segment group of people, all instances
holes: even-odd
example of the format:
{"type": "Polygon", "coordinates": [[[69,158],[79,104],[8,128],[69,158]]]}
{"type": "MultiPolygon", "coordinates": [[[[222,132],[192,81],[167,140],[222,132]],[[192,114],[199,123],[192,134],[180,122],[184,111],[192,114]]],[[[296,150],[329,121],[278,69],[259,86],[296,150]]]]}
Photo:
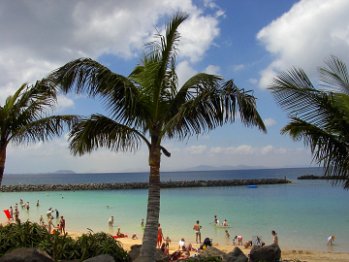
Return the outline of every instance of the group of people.
{"type": "MultiPolygon", "coordinates": [[[[43,216],[41,215],[39,219],[39,224],[47,229],[49,233],[59,232],[65,234],[65,220],[63,216],[61,216],[59,222],[56,227],[55,227],[53,223],[54,213],[57,221],[59,218],[59,211],[50,207],[46,213],[47,219],[47,223],[46,225],[43,216]]],[[[19,204],[15,202],[15,209],[11,205],[9,208],[9,220],[13,220],[17,223],[21,222],[19,215],[20,215],[19,209],[19,205],[23,210],[26,210],[29,214],[30,206],[29,201],[26,201],[26,203],[23,199],[19,199],[19,204]]],[[[36,208],[40,206],[40,202],[41,201],[37,200],[36,204],[36,208]]]]}
{"type": "Polygon", "coordinates": [[[218,226],[228,227],[229,225],[227,219],[223,219],[225,220],[220,224],[219,219],[218,220],[217,215],[214,215],[214,224],[218,226]]]}

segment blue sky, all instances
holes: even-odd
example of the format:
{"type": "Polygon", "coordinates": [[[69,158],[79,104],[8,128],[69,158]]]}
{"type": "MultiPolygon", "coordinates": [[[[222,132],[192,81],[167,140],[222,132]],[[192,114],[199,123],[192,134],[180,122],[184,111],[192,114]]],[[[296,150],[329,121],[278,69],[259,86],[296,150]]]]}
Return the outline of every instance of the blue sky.
{"type": "MultiPolygon", "coordinates": [[[[173,157],[162,159],[162,170],[178,170],[200,165],[223,166],[263,166],[269,168],[311,166],[311,153],[301,142],[294,142],[289,137],[280,135],[280,130],[287,122],[287,116],[274,101],[267,87],[278,72],[289,69],[293,66],[302,67],[316,83],[317,79],[316,69],[330,55],[336,55],[345,61],[349,62],[349,0],[221,0],[198,0],[156,1],[152,0],[52,1],[23,1],[1,1],[0,6],[0,69],[2,73],[0,80],[0,103],[25,81],[31,83],[71,60],[81,57],[92,57],[116,72],[127,75],[140,60],[146,43],[152,40],[155,27],[161,30],[169,17],[179,10],[189,13],[190,17],[179,29],[182,37],[179,46],[177,70],[180,84],[197,72],[206,72],[221,75],[226,79],[233,79],[240,88],[252,90],[257,99],[258,109],[267,126],[268,133],[264,134],[253,128],[246,128],[237,122],[185,141],[172,140],[163,142],[173,157]]],[[[67,134],[50,142],[30,145],[9,145],[5,173],[47,172],[64,169],[69,169],[78,172],[115,172],[148,170],[146,146],[133,153],[113,152],[103,149],[81,157],[73,157],[68,150],[67,134]]],[[[69,96],[60,95],[56,113],[74,113],[86,115],[104,110],[100,101],[69,94],[69,96]]]]}

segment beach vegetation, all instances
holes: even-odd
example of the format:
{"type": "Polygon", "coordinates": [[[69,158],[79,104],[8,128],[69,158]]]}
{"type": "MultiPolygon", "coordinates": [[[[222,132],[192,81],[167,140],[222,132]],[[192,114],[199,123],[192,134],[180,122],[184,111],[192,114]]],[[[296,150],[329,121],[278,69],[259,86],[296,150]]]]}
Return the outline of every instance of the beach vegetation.
{"type": "Polygon", "coordinates": [[[83,260],[103,254],[109,254],[117,261],[130,261],[128,254],[122,247],[119,241],[116,241],[111,235],[101,232],[84,234],[75,239],[66,234],[60,234],[57,232],[53,234],[49,234],[46,228],[39,225],[39,224],[26,221],[28,222],[17,224],[13,223],[0,227],[0,258],[8,251],[18,248],[26,247],[27,248],[37,248],[44,251],[56,261],[63,260],[72,260],[74,259],[83,260]]]}
{"type": "Polygon", "coordinates": [[[180,36],[178,28],[188,18],[188,14],[178,13],[172,17],[163,34],[159,33],[155,34],[155,40],[147,45],[145,54],[139,65],[136,66],[128,76],[121,75],[112,71],[98,62],[89,58],[81,58],[67,63],[50,74],[47,79],[53,84],[65,92],[85,93],[91,97],[100,98],[104,103],[110,116],[95,114],[83,119],[72,128],[70,135],[70,148],[73,154],[78,155],[89,153],[101,147],[109,148],[114,151],[136,151],[142,143],[147,146],[149,154],[149,181],[147,214],[142,247],[138,261],[154,261],[160,209],[160,162],[162,154],[169,157],[171,153],[162,145],[165,139],[185,140],[192,136],[202,134],[221,126],[240,120],[245,126],[258,128],[263,131],[267,130],[256,108],[256,99],[251,92],[237,87],[233,80],[226,81],[221,77],[216,75],[201,73],[194,75],[181,86],[179,86],[176,71],[176,58],[180,36]]]}
{"type": "Polygon", "coordinates": [[[317,87],[313,84],[305,72],[301,69],[294,68],[286,72],[280,73],[274,80],[270,87],[270,89],[276,100],[284,110],[288,112],[290,122],[280,130],[282,134],[287,134],[293,139],[297,141],[303,140],[304,144],[310,147],[314,162],[324,167],[324,175],[331,178],[331,181],[336,184],[341,184],[345,189],[349,189],[349,138],[348,134],[349,126],[349,76],[346,64],[337,57],[332,56],[325,61],[325,66],[319,68],[320,80],[317,87]]]}
{"type": "Polygon", "coordinates": [[[13,95],[8,96],[4,104],[0,106],[0,187],[1,185],[5,168],[7,146],[11,142],[18,144],[25,144],[48,140],[63,133],[65,131],[65,127],[70,128],[74,122],[75,123],[78,118],[77,116],[69,115],[48,115],[47,113],[48,109],[53,108],[57,99],[55,90],[47,87],[43,82],[37,82],[36,84],[32,85],[23,84],[13,95]]]}

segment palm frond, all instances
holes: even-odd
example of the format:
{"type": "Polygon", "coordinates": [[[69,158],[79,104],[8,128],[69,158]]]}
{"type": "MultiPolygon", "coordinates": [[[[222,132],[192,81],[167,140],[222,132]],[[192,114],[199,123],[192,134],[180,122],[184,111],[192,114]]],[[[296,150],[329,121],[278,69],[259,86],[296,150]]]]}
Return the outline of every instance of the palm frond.
{"type": "Polygon", "coordinates": [[[292,118],[291,122],[281,130],[281,134],[289,134],[291,138],[298,141],[303,140],[304,144],[310,147],[313,157],[313,159],[316,163],[325,167],[325,175],[335,176],[339,179],[332,181],[335,183],[341,183],[345,188],[349,189],[349,139],[346,133],[345,129],[339,129],[335,131],[333,129],[329,130],[323,129],[297,118],[292,118]]]}
{"type": "Polygon", "coordinates": [[[54,136],[58,136],[78,122],[79,117],[74,115],[58,115],[56,116],[52,116],[41,118],[35,121],[30,121],[27,123],[23,123],[12,131],[11,135],[8,140],[12,140],[14,142],[19,144],[22,143],[30,143],[40,141],[46,141],[53,138],[54,136]]]}
{"type": "Polygon", "coordinates": [[[327,67],[322,67],[319,69],[320,73],[320,79],[325,87],[336,92],[342,92],[348,95],[349,95],[349,76],[346,64],[338,58],[335,56],[331,56],[330,58],[325,61],[325,63],[327,67]]]}
{"type": "Polygon", "coordinates": [[[120,124],[109,118],[102,115],[93,114],[89,119],[83,119],[72,128],[70,135],[70,149],[74,155],[81,155],[85,153],[89,153],[101,147],[104,147],[116,151],[132,151],[138,149],[140,142],[146,138],[138,131],[125,125],[120,124]]]}
{"type": "Polygon", "coordinates": [[[140,99],[139,91],[135,83],[128,78],[112,72],[108,68],[93,60],[88,58],[82,58],[70,62],[53,72],[48,78],[55,84],[60,86],[65,93],[71,90],[79,93],[85,91],[90,97],[101,96],[106,106],[110,111],[115,119],[120,122],[127,123],[132,123],[135,125],[139,125],[138,119],[135,115],[135,111],[140,112],[146,112],[146,108],[139,109],[142,105],[140,99]]]}
{"type": "Polygon", "coordinates": [[[144,87],[150,89],[147,91],[153,95],[152,101],[154,102],[154,114],[156,118],[160,113],[160,97],[166,97],[168,94],[168,88],[173,91],[173,84],[176,84],[176,79],[168,76],[174,76],[173,65],[175,64],[176,52],[176,44],[178,41],[180,36],[178,32],[178,28],[182,22],[188,18],[188,15],[180,12],[178,12],[167,26],[165,36],[158,34],[157,36],[159,40],[149,44],[151,49],[144,59],[144,66],[148,73],[143,75],[143,77],[148,83],[144,87]],[[148,76],[146,79],[144,76],[148,76]]]}
{"type": "Polygon", "coordinates": [[[256,109],[255,98],[247,92],[239,89],[232,81],[228,81],[218,86],[219,78],[211,75],[202,74],[196,76],[188,81],[182,90],[178,92],[174,105],[172,108],[174,114],[175,107],[178,106],[177,112],[173,116],[167,123],[164,129],[168,134],[169,138],[175,135],[181,139],[185,137],[211,130],[226,123],[234,123],[237,110],[239,110],[241,121],[248,126],[256,126],[264,131],[266,130],[262,120],[256,109]],[[195,84],[192,88],[188,88],[190,83],[195,84]],[[201,75],[203,81],[199,81],[201,75]]]}

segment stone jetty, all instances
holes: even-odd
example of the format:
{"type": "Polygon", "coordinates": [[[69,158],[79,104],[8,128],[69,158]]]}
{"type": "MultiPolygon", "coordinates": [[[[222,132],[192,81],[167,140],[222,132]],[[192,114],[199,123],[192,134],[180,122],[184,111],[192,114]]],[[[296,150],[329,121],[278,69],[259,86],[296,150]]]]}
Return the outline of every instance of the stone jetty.
{"type": "MultiPolygon", "coordinates": [[[[48,184],[26,185],[4,185],[0,187],[0,192],[24,192],[47,191],[68,191],[91,190],[118,190],[141,189],[148,189],[148,183],[137,183],[133,182],[131,183],[100,183],[78,184],[48,184]]],[[[236,186],[262,185],[271,184],[286,184],[292,182],[286,179],[264,178],[266,179],[245,179],[223,180],[205,180],[183,181],[173,181],[161,182],[161,188],[179,188],[202,187],[213,187],[236,186]]]]}

